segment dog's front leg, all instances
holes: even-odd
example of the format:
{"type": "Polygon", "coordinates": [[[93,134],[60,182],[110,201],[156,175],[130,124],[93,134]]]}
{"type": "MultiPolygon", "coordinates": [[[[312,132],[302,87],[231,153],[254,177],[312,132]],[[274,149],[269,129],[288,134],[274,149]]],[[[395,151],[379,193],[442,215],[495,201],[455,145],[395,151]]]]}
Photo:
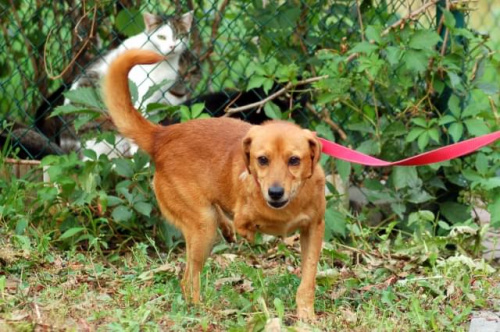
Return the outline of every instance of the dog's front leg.
{"type": "Polygon", "coordinates": [[[254,224],[250,221],[250,219],[240,214],[236,214],[234,220],[234,226],[237,233],[251,243],[253,243],[255,238],[256,228],[254,224]]]}
{"type": "Polygon", "coordinates": [[[302,279],[296,294],[297,314],[299,319],[310,320],[314,319],[314,303],[317,266],[320,256],[324,232],[324,221],[322,217],[321,219],[312,222],[308,227],[301,230],[300,235],[302,267],[302,279]]]}

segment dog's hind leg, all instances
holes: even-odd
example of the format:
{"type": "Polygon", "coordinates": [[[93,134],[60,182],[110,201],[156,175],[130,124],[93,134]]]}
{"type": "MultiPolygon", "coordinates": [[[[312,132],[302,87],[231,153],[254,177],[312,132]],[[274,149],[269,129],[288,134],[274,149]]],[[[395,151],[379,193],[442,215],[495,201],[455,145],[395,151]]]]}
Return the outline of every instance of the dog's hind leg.
{"type": "MultiPolygon", "coordinates": [[[[212,206],[206,208],[196,210],[200,212],[196,219],[184,220],[180,227],[186,241],[186,250],[187,248],[186,259],[187,263],[181,285],[183,290],[184,295],[187,301],[194,303],[200,303],[200,276],[205,262],[209,254],[217,234],[217,213],[212,206]]],[[[190,213],[191,218],[194,213],[190,213]]]]}
{"type": "MultiPolygon", "coordinates": [[[[162,177],[161,174],[156,174],[154,181],[154,188],[159,206],[166,219],[182,232],[186,242],[186,267],[181,283],[184,296],[188,302],[198,303],[200,300],[200,274],[217,235],[218,219],[218,212],[212,203],[196,194],[197,190],[187,191],[176,191],[176,185],[165,185],[171,181],[162,177]]],[[[196,187],[192,184],[183,184],[187,187],[196,187]]]]}

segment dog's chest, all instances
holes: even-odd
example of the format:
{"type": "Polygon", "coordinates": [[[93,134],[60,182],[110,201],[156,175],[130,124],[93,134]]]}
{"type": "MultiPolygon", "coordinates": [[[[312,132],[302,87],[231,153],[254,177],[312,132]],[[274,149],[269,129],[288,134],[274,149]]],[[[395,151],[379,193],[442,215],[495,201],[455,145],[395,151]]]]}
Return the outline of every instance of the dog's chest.
{"type": "Polygon", "coordinates": [[[256,231],[267,234],[278,236],[285,236],[299,229],[306,227],[310,223],[311,219],[306,213],[301,213],[292,217],[283,219],[284,218],[256,218],[253,223],[256,231]]]}

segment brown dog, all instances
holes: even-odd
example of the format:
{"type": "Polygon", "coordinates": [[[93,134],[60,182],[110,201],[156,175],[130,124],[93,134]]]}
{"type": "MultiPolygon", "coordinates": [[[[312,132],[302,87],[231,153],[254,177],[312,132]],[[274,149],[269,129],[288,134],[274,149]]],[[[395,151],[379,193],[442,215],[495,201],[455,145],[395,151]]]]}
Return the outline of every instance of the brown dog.
{"type": "Polygon", "coordinates": [[[165,217],[182,231],[186,241],[187,253],[187,264],[182,283],[185,298],[195,303],[200,301],[200,273],[214,241],[219,226],[226,238],[234,238],[233,224],[226,215],[234,217],[234,229],[251,241],[256,231],[276,235],[285,235],[299,229],[302,252],[302,278],[296,297],[298,318],[309,319],[314,318],[315,277],[323,239],[325,202],[324,194],[325,176],[318,162],[321,151],[320,143],[311,132],[290,123],[270,121],[261,126],[252,126],[239,120],[224,118],[196,120],[164,127],[149,122],[133,107],[128,87],[128,73],[133,66],[139,64],[153,64],[163,60],[162,56],[150,51],[131,50],[118,57],[111,65],[104,86],[107,106],[111,116],[120,133],[131,139],[151,156],[156,166],[156,171],[153,184],[160,208],[165,217]]]}

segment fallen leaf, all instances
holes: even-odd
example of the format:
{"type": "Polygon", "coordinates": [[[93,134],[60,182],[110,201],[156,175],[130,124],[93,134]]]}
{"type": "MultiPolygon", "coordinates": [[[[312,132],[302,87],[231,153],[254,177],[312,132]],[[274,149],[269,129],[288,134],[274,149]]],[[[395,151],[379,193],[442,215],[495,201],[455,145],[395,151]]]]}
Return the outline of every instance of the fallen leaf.
{"type": "Polygon", "coordinates": [[[252,285],[252,282],[246,279],[242,281],[244,282],[242,283],[236,287],[236,290],[238,290],[240,294],[241,293],[247,293],[253,291],[254,289],[252,285]]]}
{"type": "Polygon", "coordinates": [[[283,241],[287,246],[291,246],[290,247],[299,242],[300,236],[299,234],[296,234],[289,237],[286,237],[283,241]]]}
{"type": "Polygon", "coordinates": [[[243,278],[241,277],[226,277],[228,278],[223,278],[219,279],[214,282],[214,286],[218,291],[222,285],[227,284],[233,284],[233,285],[237,283],[243,282],[243,278]]]}
{"type": "Polygon", "coordinates": [[[272,318],[267,321],[264,330],[266,332],[281,332],[281,322],[279,318],[272,318]]]}
{"type": "Polygon", "coordinates": [[[341,273],[336,269],[326,269],[328,270],[319,271],[316,276],[316,279],[335,279],[339,277],[341,273]]]}
{"type": "Polygon", "coordinates": [[[231,316],[237,314],[239,310],[235,309],[225,309],[227,310],[218,311],[218,313],[224,316],[231,316]]]}
{"type": "Polygon", "coordinates": [[[347,322],[352,323],[356,323],[357,321],[357,317],[356,313],[346,308],[341,308],[340,311],[344,320],[347,322]]]}

